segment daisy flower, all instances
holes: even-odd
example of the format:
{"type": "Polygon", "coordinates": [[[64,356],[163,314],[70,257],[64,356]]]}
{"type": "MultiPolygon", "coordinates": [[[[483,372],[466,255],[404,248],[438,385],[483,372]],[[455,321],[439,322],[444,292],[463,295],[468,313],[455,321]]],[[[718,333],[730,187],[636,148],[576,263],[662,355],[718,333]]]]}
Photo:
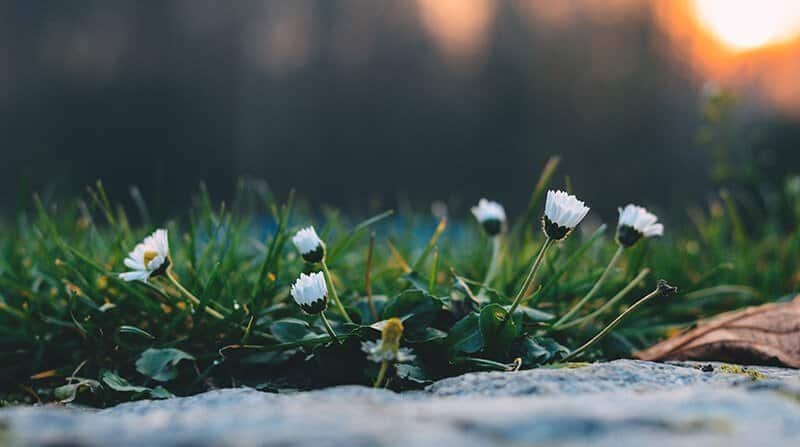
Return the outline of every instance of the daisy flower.
{"type": "Polygon", "coordinates": [[[584,202],[579,200],[575,196],[562,191],[554,191],[550,190],[547,194],[544,216],[542,222],[544,234],[550,239],[557,240],[564,240],[585,217],[591,208],[586,207],[584,202]]]}
{"type": "Polygon", "coordinates": [[[618,242],[621,246],[628,247],[632,246],[642,238],[648,238],[663,235],[664,228],[662,224],[657,223],[658,219],[655,215],[649,212],[645,208],[631,204],[629,204],[623,208],[619,208],[619,219],[616,238],[618,242]]]}
{"type": "Polygon", "coordinates": [[[299,251],[304,260],[309,263],[316,263],[322,261],[325,255],[325,245],[324,243],[317,234],[313,226],[310,226],[299,230],[293,237],[292,240],[294,244],[299,251]]]}
{"type": "Polygon", "coordinates": [[[137,245],[124,261],[125,265],[133,271],[122,273],[118,276],[125,281],[133,281],[137,280],[145,282],[152,277],[160,275],[165,273],[170,264],[168,236],[167,230],[163,229],[158,229],[137,245]]]}
{"type": "Polygon", "coordinates": [[[398,318],[391,318],[384,322],[382,329],[382,338],[378,341],[368,341],[362,343],[362,351],[368,354],[367,358],[371,361],[378,363],[388,362],[392,363],[397,362],[405,362],[412,361],[415,357],[412,350],[408,348],[400,348],[400,342],[404,329],[402,321],[398,318]]]}
{"type": "Polygon", "coordinates": [[[482,226],[489,236],[495,236],[502,232],[506,223],[506,215],[503,206],[496,202],[481,198],[477,206],[471,208],[471,212],[482,226]]]}
{"type": "Polygon", "coordinates": [[[301,308],[304,311],[309,314],[321,314],[327,307],[328,291],[323,273],[319,272],[308,275],[302,274],[291,287],[291,294],[295,301],[301,308]]]}
{"type": "Polygon", "coordinates": [[[385,361],[400,363],[413,361],[415,356],[410,348],[398,348],[396,351],[392,349],[387,349],[382,340],[380,341],[370,341],[362,342],[362,351],[368,354],[367,357],[371,362],[381,363],[385,361]]]}

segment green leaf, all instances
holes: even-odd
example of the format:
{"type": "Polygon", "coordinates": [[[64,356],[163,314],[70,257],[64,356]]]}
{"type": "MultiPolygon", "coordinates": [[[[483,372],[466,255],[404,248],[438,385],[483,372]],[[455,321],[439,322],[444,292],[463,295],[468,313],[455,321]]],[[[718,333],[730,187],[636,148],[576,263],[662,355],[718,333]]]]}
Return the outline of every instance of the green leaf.
{"type": "Polygon", "coordinates": [[[441,308],[442,302],[421,290],[412,289],[403,292],[399,295],[388,302],[384,308],[383,319],[394,317],[402,319],[407,327],[411,328],[415,326],[420,327],[428,326],[434,320],[436,312],[441,308]]]}
{"type": "Polygon", "coordinates": [[[419,330],[413,330],[408,332],[405,336],[406,340],[410,343],[423,343],[430,342],[438,340],[446,339],[448,334],[441,330],[434,328],[430,327],[426,327],[419,330]]]}
{"type": "Polygon", "coordinates": [[[99,382],[91,379],[80,379],[76,382],[58,387],[54,390],[54,397],[61,403],[69,403],[74,401],[82,391],[88,391],[94,395],[100,390],[101,386],[99,382]]]}
{"type": "Polygon", "coordinates": [[[428,287],[428,280],[422,277],[419,273],[415,271],[410,272],[405,274],[401,277],[408,281],[412,286],[425,292],[429,292],[428,287]]]}
{"type": "Polygon", "coordinates": [[[523,366],[528,367],[533,367],[559,360],[569,354],[569,350],[552,339],[544,337],[533,337],[527,336],[516,341],[513,346],[511,351],[513,356],[521,358],[523,366]]]}
{"type": "Polygon", "coordinates": [[[479,320],[480,331],[484,340],[484,344],[489,352],[494,354],[503,355],[507,354],[513,340],[516,334],[516,324],[511,318],[507,319],[508,313],[501,305],[494,303],[482,308],[480,313],[479,320]]]}
{"type": "Polygon", "coordinates": [[[450,354],[453,355],[460,353],[472,354],[479,351],[483,348],[484,344],[483,338],[479,326],[479,318],[477,313],[470,313],[453,325],[446,339],[446,345],[450,354]]]}
{"type": "Polygon", "coordinates": [[[125,379],[118,375],[105,369],[101,374],[101,381],[114,391],[125,393],[130,393],[145,394],[152,399],[166,399],[175,397],[173,394],[161,386],[154,388],[133,385],[125,379]]]}
{"type": "MultiPolygon", "coordinates": [[[[375,321],[370,308],[368,298],[364,296],[355,303],[356,308],[361,317],[361,322],[374,323],[375,321]]],[[[373,300],[379,319],[388,300],[387,296],[380,295],[374,295],[373,300]]]]}
{"type": "Polygon", "coordinates": [[[121,392],[129,392],[140,393],[149,392],[151,388],[140,386],[131,385],[127,380],[112,372],[107,370],[106,370],[101,373],[101,381],[113,390],[121,392]]]}
{"type": "Polygon", "coordinates": [[[176,396],[161,386],[157,386],[149,391],[149,395],[151,399],[168,399],[173,398],[176,396]]]}
{"type": "Polygon", "coordinates": [[[270,332],[281,342],[293,342],[301,340],[310,335],[314,335],[308,323],[302,320],[293,318],[286,318],[273,322],[270,326],[270,332]]]}
{"type": "MultiPolygon", "coordinates": [[[[537,309],[522,305],[520,305],[517,311],[522,315],[524,320],[534,323],[547,322],[555,319],[555,315],[537,309]]],[[[511,306],[504,306],[504,309],[508,310],[511,306]]]]}
{"type": "Polygon", "coordinates": [[[183,351],[174,348],[160,349],[151,348],[143,352],[136,362],[136,368],[138,372],[159,382],[166,382],[174,379],[179,375],[176,367],[182,360],[196,360],[193,356],[183,351]]]}

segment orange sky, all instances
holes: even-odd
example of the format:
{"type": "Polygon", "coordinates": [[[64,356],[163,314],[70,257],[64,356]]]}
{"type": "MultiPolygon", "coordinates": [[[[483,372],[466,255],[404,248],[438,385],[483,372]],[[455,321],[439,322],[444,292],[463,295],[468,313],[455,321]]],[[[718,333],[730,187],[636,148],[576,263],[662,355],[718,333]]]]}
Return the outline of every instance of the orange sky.
{"type": "Polygon", "coordinates": [[[665,0],[654,2],[657,22],[663,26],[672,41],[672,51],[686,60],[699,75],[733,90],[747,90],[775,105],[779,110],[800,117],[800,11],[800,0],[665,0]]]}
{"type": "MultiPolygon", "coordinates": [[[[699,78],[713,82],[731,90],[747,92],[785,112],[800,117],[800,0],[514,0],[514,6],[533,21],[535,26],[545,26],[563,29],[588,18],[594,22],[601,21],[612,26],[615,20],[625,20],[629,14],[651,11],[658,26],[662,27],[669,39],[664,51],[690,67],[699,78]]],[[[424,27],[444,53],[456,59],[468,59],[481,53],[492,28],[496,12],[496,3],[490,0],[416,0],[424,27]]]]}

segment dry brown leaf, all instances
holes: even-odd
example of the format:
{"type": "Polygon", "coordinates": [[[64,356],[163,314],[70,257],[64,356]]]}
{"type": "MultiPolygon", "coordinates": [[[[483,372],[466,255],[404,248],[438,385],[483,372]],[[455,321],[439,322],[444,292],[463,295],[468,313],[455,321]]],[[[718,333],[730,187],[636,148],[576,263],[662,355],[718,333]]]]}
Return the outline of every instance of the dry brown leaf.
{"type": "Polygon", "coordinates": [[[790,302],[764,305],[724,314],[706,322],[693,329],[662,342],[635,354],[636,358],[653,361],[674,360],[720,361],[743,364],[778,365],[800,368],[800,295],[790,302]]]}

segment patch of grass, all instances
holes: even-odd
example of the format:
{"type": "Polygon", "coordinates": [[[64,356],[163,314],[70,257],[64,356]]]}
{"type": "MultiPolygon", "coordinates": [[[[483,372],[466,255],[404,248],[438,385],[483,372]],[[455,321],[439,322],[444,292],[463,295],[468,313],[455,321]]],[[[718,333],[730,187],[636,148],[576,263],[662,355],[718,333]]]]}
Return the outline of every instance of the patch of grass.
{"type": "Polygon", "coordinates": [[[617,358],[719,311],[770,301],[798,288],[800,235],[796,229],[780,232],[768,225],[740,241],[723,205],[713,200],[706,211],[693,210],[694,228],[680,230],[668,226],[666,238],[643,241],[625,253],[595,297],[574,316],[580,323],[555,331],[549,324],[567,312],[592,286],[617,248],[610,231],[580,231],[550,250],[541,270],[536,309],[522,306],[507,328],[497,324],[481,327],[479,312],[490,304],[495,314],[510,303],[543,239],[537,226],[506,235],[500,247],[500,262],[493,280],[483,292],[486,302],[475,302],[494,247],[475,221],[450,219],[445,227],[424,214],[382,215],[361,225],[327,209],[320,215],[290,198],[281,201],[245,184],[231,206],[213,203],[203,189],[190,207],[158,225],[147,220],[148,213],[129,217],[124,208],[105,199],[100,184],[88,198],[64,203],[37,199],[32,213],[19,214],[14,222],[4,224],[0,253],[0,353],[4,389],[31,388],[44,400],[55,400],[54,390],[68,385],[73,397],[98,406],[137,398],[192,394],[216,387],[248,385],[268,390],[299,389],[346,383],[370,384],[378,374],[378,366],[367,361],[360,342],[381,338],[373,323],[393,315],[405,320],[404,346],[413,349],[417,358],[398,375],[392,366],[387,378],[390,388],[405,389],[453,374],[482,369],[511,370],[517,357],[525,368],[556,362],[593,335],[663,277],[681,288],[682,296],[656,298],[588,353],[588,359],[617,358]],[[289,294],[289,286],[301,272],[317,271],[320,267],[304,263],[289,240],[297,228],[314,223],[329,247],[331,276],[355,324],[346,324],[332,305],[327,312],[340,341],[332,344],[318,318],[302,313],[289,294]],[[169,230],[173,268],[181,283],[199,298],[200,306],[188,301],[171,283],[155,277],[147,284],[119,280],[123,259],[140,239],[161,224],[169,230]],[[377,320],[366,298],[365,283],[370,231],[376,234],[370,274],[377,320]],[[165,359],[156,369],[142,367],[144,354],[165,359]],[[201,310],[212,306],[224,316],[219,320],[201,310]],[[654,272],[628,284],[644,269],[654,272]],[[490,328],[497,326],[505,334],[499,339],[490,328]],[[628,294],[608,300],[628,285],[628,294]]]}
{"type": "MultiPolygon", "coordinates": [[[[378,384],[400,390],[418,388],[437,379],[473,370],[510,370],[556,364],[597,333],[655,287],[660,277],[679,287],[680,296],[655,296],[598,343],[588,345],[580,360],[617,359],[720,312],[795,296],[800,286],[800,178],[780,180],[734,170],[749,163],[731,163],[712,131],[724,114],[714,112],[705,135],[723,166],[720,183],[726,189],[704,204],[692,204],[686,216],[668,216],[666,222],[690,221],[690,226],[667,225],[665,237],[641,241],[621,253],[613,267],[605,268],[617,252],[614,221],[598,228],[581,228],[545,253],[535,284],[510,319],[506,315],[544,241],[540,224],[544,198],[558,164],[557,158],[547,164],[531,195],[529,209],[512,217],[499,241],[493,241],[473,219],[461,215],[444,220],[413,211],[384,212],[360,221],[328,208],[314,209],[292,195],[279,199],[260,183],[242,181],[232,203],[213,203],[204,186],[187,208],[174,210],[169,219],[155,220],[144,199],[134,190],[135,215],[106,194],[100,182],[85,197],[67,201],[36,197],[27,209],[0,225],[0,395],[17,395],[21,388],[42,401],[67,400],[101,406],[128,400],[188,395],[219,387],[249,386],[275,392],[343,384],[378,384]],[[290,297],[290,287],[300,273],[320,272],[322,266],[304,262],[290,240],[298,229],[313,224],[326,244],[330,278],[352,323],[331,302],[326,313],[331,332],[316,315],[306,315],[290,297]],[[121,281],[126,254],[157,227],[169,230],[172,282],[157,276],[146,283],[121,281]],[[383,321],[391,317],[401,319],[401,347],[413,350],[413,361],[402,364],[369,361],[361,343],[381,340],[383,321]]],[[[374,342],[372,352],[396,361],[399,346],[392,341],[393,354],[374,342]]],[[[758,371],[743,371],[758,380],[758,371]]]]}

